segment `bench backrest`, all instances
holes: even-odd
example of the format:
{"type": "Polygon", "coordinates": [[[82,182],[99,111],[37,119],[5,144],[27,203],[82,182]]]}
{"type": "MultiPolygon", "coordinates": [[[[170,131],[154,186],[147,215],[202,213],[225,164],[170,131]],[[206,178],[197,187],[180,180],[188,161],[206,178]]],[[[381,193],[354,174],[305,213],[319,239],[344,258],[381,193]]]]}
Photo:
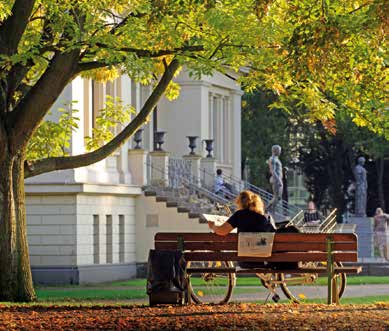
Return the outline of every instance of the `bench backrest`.
{"type": "Polygon", "coordinates": [[[230,234],[226,236],[219,236],[213,233],[157,233],[155,236],[155,249],[168,250],[182,249],[179,245],[183,244],[186,261],[260,261],[283,262],[315,262],[327,260],[327,238],[331,237],[334,261],[341,262],[357,262],[358,257],[357,252],[357,235],[349,233],[276,233],[274,239],[272,253],[271,257],[262,258],[254,257],[240,257],[237,255],[238,239],[238,234],[230,234]]]}

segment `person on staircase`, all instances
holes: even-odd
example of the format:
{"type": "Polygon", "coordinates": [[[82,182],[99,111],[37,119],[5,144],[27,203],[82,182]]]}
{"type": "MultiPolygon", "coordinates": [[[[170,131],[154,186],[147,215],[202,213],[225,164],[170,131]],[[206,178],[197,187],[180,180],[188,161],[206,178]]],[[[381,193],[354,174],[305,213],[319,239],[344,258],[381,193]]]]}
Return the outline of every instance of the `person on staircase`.
{"type": "Polygon", "coordinates": [[[217,169],[215,179],[214,186],[214,190],[215,194],[222,196],[228,199],[231,194],[233,194],[232,186],[228,183],[226,183],[223,177],[223,174],[221,169],[217,169]]]}

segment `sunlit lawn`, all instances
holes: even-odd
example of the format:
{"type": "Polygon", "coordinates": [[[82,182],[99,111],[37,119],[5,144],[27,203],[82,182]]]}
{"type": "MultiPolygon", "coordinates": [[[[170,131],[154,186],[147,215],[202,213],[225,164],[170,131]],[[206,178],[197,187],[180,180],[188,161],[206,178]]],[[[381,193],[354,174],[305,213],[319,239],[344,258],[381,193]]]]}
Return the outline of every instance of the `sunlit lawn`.
{"type": "MultiPolygon", "coordinates": [[[[110,283],[80,286],[76,285],[70,286],[63,286],[37,287],[38,302],[78,302],[109,301],[142,300],[147,300],[146,289],[146,279],[133,279],[131,280],[114,282],[110,283]]],[[[241,294],[257,292],[259,293],[267,291],[261,284],[257,277],[237,277],[237,285],[234,289],[234,294],[241,294]]],[[[389,276],[351,276],[347,278],[347,285],[376,284],[389,284],[389,276]]],[[[383,296],[379,296],[360,298],[346,298],[342,299],[342,303],[374,303],[378,301],[389,302],[389,295],[383,296]]],[[[201,279],[193,279],[192,283],[196,291],[201,290],[204,283],[201,279]]],[[[326,285],[327,279],[322,276],[315,285],[326,285]]],[[[306,302],[320,302],[320,300],[306,300],[306,302]]],[[[220,294],[224,293],[224,288],[217,290],[220,294]]]]}
{"type": "MultiPolygon", "coordinates": [[[[347,285],[353,285],[376,284],[389,284],[389,276],[347,276],[347,285]]],[[[131,279],[133,280],[121,281],[115,282],[107,284],[102,284],[96,285],[99,286],[105,287],[128,286],[146,287],[146,279],[131,279]]],[[[259,277],[237,277],[237,286],[256,286],[260,285],[259,277]]],[[[327,281],[326,277],[320,277],[318,281],[314,285],[326,285],[327,281]]],[[[193,279],[192,282],[195,286],[200,284],[201,280],[199,279],[193,279]]]]}

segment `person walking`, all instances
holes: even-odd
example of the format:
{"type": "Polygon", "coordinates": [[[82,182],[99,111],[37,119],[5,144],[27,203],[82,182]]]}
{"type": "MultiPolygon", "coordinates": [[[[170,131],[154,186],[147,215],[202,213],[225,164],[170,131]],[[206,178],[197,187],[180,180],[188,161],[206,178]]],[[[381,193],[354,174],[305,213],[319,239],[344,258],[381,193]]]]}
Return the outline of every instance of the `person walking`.
{"type": "Polygon", "coordinates": [[[375,242],[379,250],[380,257],[384,258],[389,261],[388,247],[389,235],[389,215],[383,212],[383,208],[377,208],[375,213],[374,220],[374,232],[375,242]]]}

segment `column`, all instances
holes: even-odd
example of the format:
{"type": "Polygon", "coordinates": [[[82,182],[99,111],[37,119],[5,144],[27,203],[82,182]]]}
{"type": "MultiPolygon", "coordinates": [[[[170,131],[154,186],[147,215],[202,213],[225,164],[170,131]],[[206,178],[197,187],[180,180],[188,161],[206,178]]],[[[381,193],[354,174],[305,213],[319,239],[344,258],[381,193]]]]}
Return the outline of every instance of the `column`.
{"type": "Polygon", "coordinates": [[[214,181],[216,173],[216,159],[212,157],[213,158],[202,158],[200,162],[200,172],[201,180],[205,187],[213,192],[214,190],[214,181]]]}
{"type": "Polygon", "coordinates": [[[231,93],[231,111],[232,119],[231,117],[232,125],[232,130],[231,134],[232,138],[232,143],[231,147],[232,153],[232,175],[238,178],[241,178],[241,97],[243,94],[243,92],[239,90],[236,90],[231,93]]]}
{"type": "Polygon", "coordinates": [[[147,163],[146,165],[147,157],[147,152],[142,149],[132,149],[128,151],[128,169],[132,177],[132,184],[143,186],[147,184],[147,163]]]}
{"type": "Polygon", "coordinates": [[[201,156],[196,154],[197,155],[185,155],[183,156],[184,160],[187,160],[191,162],[191,175],[193,176],[195,183],[193,184],[197,185],[200,185],[200,161],[202,158],[201,156]]]}
{"type": "Polygon", "coordinates": [[[166,186],[168,186],[169,182],[168,173],[169,157],[169,153],[164,151],[152,151],[154,152],[150,152],[151,166],[151,185],[166,186]]]}

